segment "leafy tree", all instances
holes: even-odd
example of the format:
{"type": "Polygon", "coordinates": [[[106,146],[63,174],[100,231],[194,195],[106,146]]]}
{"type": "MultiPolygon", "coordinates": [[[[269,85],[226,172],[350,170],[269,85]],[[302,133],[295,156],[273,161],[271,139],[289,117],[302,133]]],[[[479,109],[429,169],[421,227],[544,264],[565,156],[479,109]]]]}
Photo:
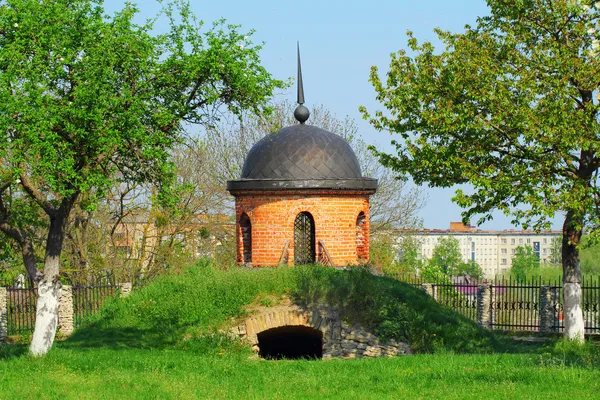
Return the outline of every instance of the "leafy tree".
{"type": "Polygon", "coordinates": [[[555,237],[551,239],[550,258],[550,263],[555,264],[560,264],[561,262],[562,248],[562,237],[555,237]]]}
{"type": "Polygon", "coordinates": [[[599,3],[593,1],[557,0],[487,0],[491,15],[479,18],[475,27],[465,26],[465,32],[457,34],[435,30],[446,49],[438,53],[430,42],[420,43],[408,32],[410,55],[404,50],[392,55],[386,82],[382,81],[375,66],[372,70],[370,80],[388,113],[378,111],[373,115],[362,108],[363,115],[378,129],[398,133],[402,139],[393,142],[398,154],[376,153],[383,164],[402,174],[409,173],[418,185],[427,182],[433,187],[444,187],[468,183],[474,188],[472,195],[458,189],[454,201],[466,209],[463,219],[480,214],[479,223],[490,220],[495,209],[514,217],[513,222],[538,230],[549,227],[551,219],[558,213],[564,213],[562,260],[564,274],[565,338],[583,340],[584,327],[581,306],[581,272],[578,251],[584,226],[594,240],[600,236],[599,191],[596,184],[600,160],[598,104],[593,94],[599,89],[600,63],[597,26],[600,19],[599,3]]]}
{"type": "Polygon", "coordinates": [[[37,317],[30,350],[34,355],[44,355],[53,343],[57,324],[60,258],[71,213],[77,205],[91,211],[109,188],[128,182],[151,183],[157,187],[157,199],[164,205],[175,204],[174,174],[168,150],[178,142],[184,123],[209,124],[221,104],[238,113],[242,109],[260,113],[280,81],[275,80],[259,65],[258,46],[253,46],[248,36],[221,22],[204,32],[186,4],[166,5],[164,12],[168,27],[168,33],[153,36],[153,21],[138,26],[132,21],[138,9],[130,4],[113,16],[105,16],[100,0],[59,0],[48,2],[25,0],[7,0],[0,8],[0,128],[4,133],[0,138],[0,229],[25,248],[31,239],[28,230],[32,215],[41,214],[46,224],[43,269],[30,271],[38,284],[37,317]],[[21,215],[14,206],[17,199],[25,199],[32,211],[21,215]]]}
{"type": "Polygon", "coordinates": [[[421,258],[421,243],[415,236],[408,234],[401,236],[400,241],[396,246],[396,268],[399,273],[409,273],[413,274],[419,272],[423,266],[423,261],[421,258]]]}
{"type": "Polygon", "coordinates": [[[515,249],[515,253],[512,259],[512,264],[510,274],[519,281],[524,281],[529,276],[538,275],[540,266],[540,261],[538,257],[530,246],[519,246],[515,249]]]}
{"type": "Polygon", "coordinates": [[[432,256],[427,263],[430,265],[437,266],[445,275],[449,276],[458,274],[463,263],[459,241],[453,237],[449,236],[447,237],[441,237],[433,251],[432,256]]]}
{"type": "Polygon", "coordinates": [[[480,265],[474,260],[470,260],[462,263],[458,267],[456,275],[468,275],[479,280],[484,277],[483,271],[480,265]]]}
{"type": "Polygon", "coordinates": [[[396,271],[394,240],[392,236],[381,232],[376,232],[370,236],[369,253],[369,264],[385,274],[391,274],[396,271]]]}

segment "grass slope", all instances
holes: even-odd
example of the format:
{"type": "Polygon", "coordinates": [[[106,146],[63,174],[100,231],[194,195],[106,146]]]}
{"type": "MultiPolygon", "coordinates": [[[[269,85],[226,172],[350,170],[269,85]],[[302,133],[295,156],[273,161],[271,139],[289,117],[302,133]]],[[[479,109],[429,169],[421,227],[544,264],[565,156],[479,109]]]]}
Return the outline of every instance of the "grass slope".
{"type": "Polygon", "coordinates": [[[514,398],[596,398],[600,390],[599,351],[590,344],[580,348],[566,343],[551,344],[547,348],[510,346],[457,314],[435,303],[421,291],[395,281],[375,277],[362,270],[340,271],[318,268],[218,271],[205,264],[198,264],[179,274],[165,277],[123,299],[112,300],[69,339],[60,343],[45,358],[33,359],[26,355],[26,346],[7,346],[0,348],[0,399],[47,398],[85,399],[136,398],[186,399],[199,398],[343,398],[467,398],[509,399],[514,398]],[[266,304],[284,293],[308,305],[318,301],[325,301],[343,310],[345,318],[370,327],[383,336],[408,340],[420,353],[435,353],[389,359],[310,361],[269,361],[249,359],[250,351],[247,347],[213,333],[220,327],[243,314],[245,306],[256,301],[266,304]]]}
{"type": "Polygon", "coordinates": [[[497,349],[498,341],[489,332],[479,327],[469,319],[437,303],[422,291],[396,280],[374,276],[363,268],[343,271],[318,267],[220,271],[203,262],[178,274],[163,277],[147,287],[135,292],[128,298],[111,301],[67,342],[67,346],[88,346],[92,343],[113,347],[159,347],[181,345],[183,337],[207,340],[206,335],[217,330],[233,318],[244,316],[244,307],[254,301],[267,303],[278,296],[286,294],[300,304],[310,306],[316,303],[326,303],[339,309],[343,318],[366,327],[382,337],[406,341],[418,352],[432,352],[438,350],[451,350],[457,352],[489,352],[497,349]]]}

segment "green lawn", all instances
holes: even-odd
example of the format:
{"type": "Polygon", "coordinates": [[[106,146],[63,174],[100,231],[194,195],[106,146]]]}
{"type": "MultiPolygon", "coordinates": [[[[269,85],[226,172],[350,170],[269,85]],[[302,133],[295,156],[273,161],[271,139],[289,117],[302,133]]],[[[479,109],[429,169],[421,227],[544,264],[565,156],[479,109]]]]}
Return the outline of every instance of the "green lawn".
{"type": "Polygon", "coordinates": [[[343,398],[348,399],[385,398],[512,399],[524,398],[539,399],[598,399],[600,395],[600,371],[596,369],[558,365],[543,366],[538,356],[529,354],[458,355],[429,354],[390,359],[295,361],[275,361],[251,360],[245,355],[202,355],[192,350],[152,349],[138,349],[116,350],[103,348],[82,350],[56,348],[46,359],[34,360],[24,357],[0,361],[0,399],[64,398],[69,399],[147,398],[175,399],[208,398],[254,398],[258,399],[295,398],[343,398]]]}
{"type": "Polygon", "coordinates": [[[100,312],[93,316],[68,340],[58,343],[44,359],[29,358],[25,345],[0,346],[0,399],[58,398],[65,399],[155,398],[159,399],[216,398],[232,399],[315,398],[367,399],[398,398],[574,399],[600,398],[600,349],[592,344],[579,348],[560,341],[545,346],[517,344],[479,328],[469,320],[437,304],[420,291],[398,282],[371,276],[363,271],[345,272],[317,268],[222,272],[205,265],[197,265],[179,274],[162,278],[126,298],[110,301],[100,312]],[[324,301],[347,310],[345,318],[369,327],[380,335],[410,341],[418,355],[389,359],[269,361],[251,358],[250,349],[240,343],[210,333],[244,314],[244,305],[254,302],[271,302],[284,293],[300,302],[324,301]]]}

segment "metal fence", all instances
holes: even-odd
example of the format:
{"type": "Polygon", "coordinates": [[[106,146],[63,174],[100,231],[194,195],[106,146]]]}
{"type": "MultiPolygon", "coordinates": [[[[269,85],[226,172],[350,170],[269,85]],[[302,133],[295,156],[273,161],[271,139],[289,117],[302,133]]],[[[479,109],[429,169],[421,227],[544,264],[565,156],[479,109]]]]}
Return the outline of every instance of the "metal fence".
{"type": "MultiPolygon", "coordinates": [[[[481,284],[489,285],[491,296],[489,310],[489,327],[493,329],[515,331],[527,331],[536,332],[541,331],[560,332],[564,331],[563,318],[562,278],[544,281],[538,278],[530,278],[518,281],[511,278],[499,278],[490,282],[453,282],[448,280],[441,282],[427,282],[421,277],[412,274],[390,276],[415,287],[421,287],[440,303],[477,322],[478,298],[478,289],[481,284]]],[[[584,276],[581,284],[582,292],[582,308],[586,334],[600,334],[600,277],[588,277],[584,276]]]]}
{"type": "MultiPolygon", "coordinates": [[[[35,327],[35,323],[37,292],[37,287],[31,287],[29,282],[18,279],[0,281],[0,287],[7,287],[7,330],[8,335],[19,335],[32,333],[35,327]]],[[[82,284],[78,284],[72,285],[73,301],[73,312],[74,326],[79,327],[84,318],[93,313],[98,311],[106,299],[117,294],[118,288],[116,284],[104,281],[100,283],[82,284]]]]}
{"type": "Polygon", "coordinates": [[[98,311],[106,299],[117,294],[118,287],[114,285],[89,286],[85,285],[78,285],[72,287],[73,293],[74,328],[79,327],[84,318],[98,311]]]}
{"type": "Polygon", "coordinates": [[[32,332],[35,326],[36,304],[37,293],[36,289],[20,289],[9,287],[7,291],[7,326],[8,334],[19,335],[25,333],[32,332]]]}

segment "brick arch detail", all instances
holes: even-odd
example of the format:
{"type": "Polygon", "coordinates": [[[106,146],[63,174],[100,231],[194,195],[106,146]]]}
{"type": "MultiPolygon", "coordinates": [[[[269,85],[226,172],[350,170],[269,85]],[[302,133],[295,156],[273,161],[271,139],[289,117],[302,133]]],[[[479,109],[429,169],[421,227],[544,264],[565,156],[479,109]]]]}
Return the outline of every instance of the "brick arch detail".
{"type": "Polygon", "coordinates": [[[245,340],[253,346],[258,344],[258,334],[267,330],[287,326],[302,326],[311,328],[321,331],[325,342],[327,341],[327,333],[331,331],[335,325],[340,325],[337,316],[324,315],[318,312],[316,313],[304,311],[296,309],[283,309],[281,310],[268,311],[248,318],[237,328],[237,332],[244,332],[245,340]]]}
{"type": "Polygon", "coordinates": [[[256,354],[260,351],[258,344],[258,334],[271,329],[289,326],[301,326],[319,330],[322,334],[323,358],[341,357],[343,358],[395,356],[411,354],[410,346],[406,343],[391,341],[387,342],[379,339],[374,335],[360,327],[350,325],[340,319],[339,315],[335,310],[320,307],[309,310],[293,305],[290,305],[267,309],[259,314],[246,318],[241,324],[230,329],[228,333],[224,332],[234,338],[238,338],[250,345],[256,354]]]}
{"type": "Polygon", "coordinates": [[[318,258],[318,242],[320,234],[319,228],[322,215],[319,209],[302,206],[297,206],[290,210],[287,214],[285,218],[285,224],[288,232],[291,232],[290,242],[288,250],[288,262],[294,260],[295,253],[294,238],[294,228],[295,220],[299,214],[304,212],[308,213],[312,216],[314,224],[315,236],[315,252],[317,260],[318,258]]]}

